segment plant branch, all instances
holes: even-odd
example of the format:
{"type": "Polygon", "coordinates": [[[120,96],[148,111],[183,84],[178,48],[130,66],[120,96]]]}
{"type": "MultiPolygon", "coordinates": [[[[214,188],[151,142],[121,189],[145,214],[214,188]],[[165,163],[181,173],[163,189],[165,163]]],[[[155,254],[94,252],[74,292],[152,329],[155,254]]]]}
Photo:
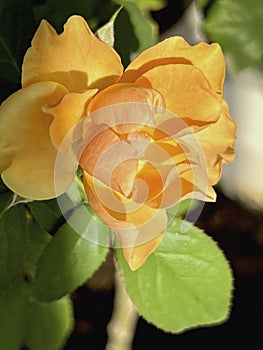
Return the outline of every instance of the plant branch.
{"type": "Polygon", "coordinates": [[[114,305],[112,317],[107,327],[108,337],[108,342],[106,346],[105,350],[131,350],[134,336],[138,319],[138,313],[133,303],[126,292],[124,284],[121,277],[119,267],[115,261],[115,290],[114,305]]]}

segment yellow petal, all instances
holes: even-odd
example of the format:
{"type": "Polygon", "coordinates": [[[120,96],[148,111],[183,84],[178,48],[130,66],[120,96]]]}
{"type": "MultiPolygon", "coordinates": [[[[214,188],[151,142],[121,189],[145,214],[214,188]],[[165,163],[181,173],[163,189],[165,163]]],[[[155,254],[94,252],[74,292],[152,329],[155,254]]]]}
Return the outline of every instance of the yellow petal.
{"type": "MultiPolygon", "coordinates": [[[[49,129],[52,117],[42,112],[42,106],[47,103],[51,105],[58,103],[64,95],[69,92],[63,86],[56,83],[46,82],[33,84],[20,90],[12,95],[1,105],[0,112],[0,165],[2,172],[2,179],[9,188],[21,196],[33,199],[47,199],[55,197],[56,193],[54,187],[54,167],[57,153],[50,139],[49,133],[49,129]],[[4,159],[4,164],[2,164],[2,154],[4,159]]],[[[61,186],[65,191],[65,187],[62,180],[61,186]]]]}
{"type": "Polygon", "coordinates": [[[58,35],[51,25],[43,19],[32,41],[32,45],[27,52],[24,59],[22,74],[22,82],[24,87],[35,82],[51,80],[58,82],[64,85],[71,91],[79,91],[87,89],[87,86],[100,89],[117,82],[123,70],[119,56],[111,47],[97,38],[91,31],[88,25],[82,17],[78,16],[72,16],[68,20],[64,27],[64,32],[58,35]]]}
{"type": "Polygon", "coordinates": [[[184,120],[190,126],[193,124],[202,126],[204,124],[216,121],[219,117],[221,105],[222,96],[213,91],[210,86],[205,77],[200,70],[190,65],[184,65],[179,64],[175,65],[167,65],[154,68],[148,71],[142,76],[136,80],[136,83],[145,86],[155,89],[164,96],[166,103],[166,107],[170,112],[184,120]]]}
{"type": "Polygon", "coordinates": [[[56,106],[50,108],[47,104],[43,109],[44,112],[53,115],[54,119],[51,124],[50,129],[50,133],[51,139],[54,145],[58,150],[63,140],[67,134],[79,121],[79,120],[83,118],[86,113],[86,109],[87,105],[92,97],[97,91],[96,89],[91,89],[81,93],[73,93],[65,95],[61,102],[56,106]]]}
{"type": "Polygon", "coordinates": [[[176,36],[167,39],[148,49],[143,52],[132,61],[125,71],[121,81],[126,82],[133,82],[148,71],[156,67],[172,64],[172,65],[181,64],[191,64],[201,70],[209,82],[213,89],[217,92],[222,92],[223,85],[225,74],[225,61],[220,46],[214,43],[210,45],[203,42],[193,46],[189,45],[182,37],[176,37],[176,36]]]}
{"type": "Polygon", "coordinates": [[[226,102],[227,101],[223,101],[221,114],[219,120],[215,123],[210,125],[196,133],[195,135],[205,153],[207,160],[209,179],[212,185],[216,184],[219,180],[221,176],[222,168],[222,163],[225,162],[229,163],[233,161],[235,156],[234,148],[234,144],[236,139],[236,131],[237,127],[234,121],[230,115],[228,106],[226,102]]]}

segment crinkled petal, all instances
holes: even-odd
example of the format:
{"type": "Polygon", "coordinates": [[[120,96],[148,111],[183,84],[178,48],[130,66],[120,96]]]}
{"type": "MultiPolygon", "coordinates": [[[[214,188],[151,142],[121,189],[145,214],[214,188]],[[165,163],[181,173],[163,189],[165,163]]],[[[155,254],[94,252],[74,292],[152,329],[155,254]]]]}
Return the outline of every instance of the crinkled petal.
{"type": "Polygon", "coordinates": [[[123,69],[120,58],[113,48],[100,40],[93,34],[88,25],[82,17],[78,16],[73,16],[69,18],[64,27],[64,32],[58,35],[52,26],[43,19],[32,41],[32,45],[27,52],[24,59],[22,75],[22,82],[24,87],[35,82],[49,80],[58,82],[64,85],[71,91],[79,91],[87,89],[87,87],[97,88],[101,89],[117,82],[122,74],[123,69]]]}
{"type": "MultiPolygon", "coordinates": [[[[200,69],[208,80],[215,92],[222,92],[223,84],[225,76],[225,63],[221,48],[218,44],[214,43],[209,45],[209,44],[202,42],[192,46],[187,43],[182,37],[175,36],[167,39],[146,50],[136,57],[130,64],[125,71],[121,81],[126,82],[134,82],[142,75],[143,75],[148,71],[158,66],[184,64],[191,64],[200,69]]],[[[166,77],[161,77],[166,82],[166,77]]]]}
{"type": "Polygon", "coordinates": [[[99,157],[103,154],[114,144],[120,141],[119,137],[110,129],[106,127],[102,128],[92,125],[93,131],[90,138],[86,138],[81,147],[83,151],[80,151],[80,164],[82,168],[91,174],[94,172],[97,162],[99,157]]]}
{"type": "Polygon", "coordinates": [[[72,93],[65,95],[61,102],[57,105],[53,107],[46,105],[44,106],[43,111],[46,113],[51,114],[54,118],[50,126],[50,133],[51,139],[55,147],[58,149],[63,141],[68,132],[84,117],[86,113],[86,109],[87,105],[92,97],[97,91],[97,89],[91,89],[81,93],[72,93]]]}
{"type": "Polygon", "coordinates": [[[142,126],[143,125],[154,126],[154,114],[166,107],[165,106],[165,102],[162,96],[158,92],[151,88],[139,86],[135,84],[128,84],[116,84],[98,93],[89,105],[89,112],[94,123],[99,124],[106,124],[117,132],[127,134],[138,130],[138,125],[142,126]]]}
{"type": "Polygon", "coordinates": [[[83,147],[84,149],[80,156],[80,164],[85,170],[110,187],[126,196],[130,193],[132,188],[137,169],[138,150],[126,141],[121,140],[111,129],[107,128],[95,134],[91,140],[85,141],[83,147]]]}
{"type": "Polygon", "coordinates": [[[235,142],[236,138],[236,131],[237,127],[234,121],[231,117],[229,113],[229,109],[226,101],[223,101],[222,107],[222,111],[219,120],[215,123],[210,125],[204,129],[199,131],[195,135],[205,153],[207,161],[208,169],[209,180],[212,185],[216,184],[219,180],[221,176],[222,168],[222,163],[225,162],[229,163],[233,161],[235,156],[234,147],[235,142]]]}
{"type": "MultiPolygon", "coordinates": [[[[16,193],[24,197],[35,199],[48,199],[56,196],[54,185],[54,169],[57,152],[50,139],[49,130],[52,118],[42,111],[43,105],[47,103],[51,105],[57,104],[68,91],[65,87],[56,83],[48,82],[41,82],[29,86],[18,91],[12,95],[1,105],[0,112],[0,165],[3,180],[8,187],[16,193]]],[[[63,188],[63,180],[60,187],[63,188]]]]}
{"type": "Polygon", "coordinates": [[[151,253],[160,243],[167,224],[167,216],[165,210],[158,210],[151,208],[144,204],[139,205],[119,194],[98,180],[93,178],[91,175],[84,171],[84,183],[89,202],[93,208],[97,213],[116,233],[121,243],[125,257],[132,270],[139,268],[151,253]]]}
{"type": "Polygon", "coordinates": [[[167,65],[153,68],[136,80],[136,83],[145,86],[155,89],[165,97],[166,107],[171,113],[180,117],[190,126],[193,124],[202,126],[207,123],[214,122],[219,118],[221,107],[222,96],[213,91],[207,80],[200,70],[190,65],[167,65]]]}

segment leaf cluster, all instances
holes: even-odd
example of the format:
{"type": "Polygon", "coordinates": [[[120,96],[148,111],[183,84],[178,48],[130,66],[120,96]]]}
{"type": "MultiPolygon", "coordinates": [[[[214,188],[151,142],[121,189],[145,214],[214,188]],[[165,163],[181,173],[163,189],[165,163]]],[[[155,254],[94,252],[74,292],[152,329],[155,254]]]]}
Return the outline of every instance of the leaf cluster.
{"type": "Polygon", "coordinates": [[[236,70],[239,70],[250,67],[261,69],[263,69],[263,38],[262,34],[263,12],[263,5],[262,0],[253,0],[249,1],[245,0],[216,0],[212,1],[206,0],[196,0],[198,6],[203,10],[204,14],[203,29],[211,41],[220,43],[223,49],[233,60],[236,70]]]}

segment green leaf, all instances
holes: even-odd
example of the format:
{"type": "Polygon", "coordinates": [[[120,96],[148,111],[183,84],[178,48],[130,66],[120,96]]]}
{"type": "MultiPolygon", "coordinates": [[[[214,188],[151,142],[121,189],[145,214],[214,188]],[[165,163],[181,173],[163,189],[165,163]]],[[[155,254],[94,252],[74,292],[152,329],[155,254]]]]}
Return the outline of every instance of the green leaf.
{"type": "Polygon", "coordinates": [[[117,17],[121,9],[121,6],[114,14],[111,18],[108,23],[107,23],[103,26],[97,30],[97,36],[103,41],[109,45],[113,47],[114,45],[114,24],[117,17]]]}
{"type": "Polygon", "coordinates": [[[27,231],[28,229],[27,245],[27,249],[26,260],[24,266],[24,273],[29,281],[33,279],[35,275],[36,266],[40,256],[48,243],[51,239],[51,235],[50,235],[31,217],[29,217],[28,220],[27,231]]]}
{"type": "Polygon", "coordinates": [[[137,50],[137,53],[139,53],[151,46],[155,44],[156,44],[157,40],[155,29],[153,26],[152,22],[148,16],[140,10],[140,8],[130,1],[124,1],[123,3],[124,7],[127,11],[130,17],[131,22],[133,26],[135,33],[139,43],[139,46],[137,50]]]}
{"type": "Polygon", "coordinates": [[[72,330],[73,320],[72,305],[68,296],[55,302],[47,303],[41,303],[30,300],[27,283],[22,279],[18,278],[3,292],[0,295],[0,349],[11,350],[16,350],[21,349],[24,342],[31,350],[59,350],[72,330]]]}
{"type": "Polygon", "coordinates": [[[62,348],[73,327],[73,315],[71,302],[69,297],[65,297],[61,299],[50,303],[31,302],[28,307],[27,312],[28,322],[27,327],[27,331],[25,339],[25,343],[31,350],[57,350],[62,348]]]}
{"type": "Polygon", "coordinates": [[[5,289],[19,273],[22,273],[23,269],[23,265],[25,258],[26,230],[26,216],[25,209],[23,205],[16,205],[5,212],[1,218],[0,223],[0,290],[5,289]]]}
{"type": "Polygon", "coordinates": [[[12,80],[18,82],[20,81],[21,68],[23,57],[27,48],[30,46],[30,42],[35,28],[32,10],[32,5],[30,0],[1,0],[0,3],[0,73],[1,79],[12,80]]]}
{"type": "Polygon", "coordinates": [[[166,331],[176,333],[194,327],[216,324],[225,320],[228,316],[231,301],[232,283],[232,275],[229,265],[222,252],[211,238],[199,229],[178,219],[169,226],[162,243],[148,258],[141,268],[133,272],[129,268],[119,248],[116,254],[120,265],[127,291],[139,312],[147,321],[166,331]]]}
{"type": "Polygon", "coordinates": [[[145,10],[154,10],[156,11],[161,9],[166,5],[167,1],[165,0],[131,0],[137,5],[141,8],[145,10]]]}
{"type": "Polygon", "coordinates": [[[53,200],[43,201],[35,201],[27,204],[34,218],[44,230],[50,233],[52,233],[56,232],[59,227],[64,223],[64,218],[61,212],[56,199],[51,199],[53,200]]]}
{"type": "Polygon", "coordinates": [[[32,292],[36,299],[43,301],[48,301],[55,300],[73,291],[87,280],[99,267],[106,257],[108,251],[108,247],[93,243],[97,236],[97,242],[99,242],[99,235],[109,234],[106,231],[107,227],[99,224],[91,215],[88,221],[84,218],[89,215],[86,211],[83,215],[83,207],[75,210],[70,218],[70,224],[65,223],[50,241],[39,260],[35,279],[32,285],[32,292]],[[85,233],[86,237],[92,237],[92,242],[86,239],[81,236],[81,230],[85,233]],[[71,225],[78,228],[80,233],[75,232],[71,225]],[[105,230],[105,232],[99,232],[99,230],[105,230]]]}
{"type": "Polygon", "coordinates": [[[212,0],[196,0],[197,5],[201,8],[206,8],[204,7],[208,6],[211,1],[212,0]]]}
{"type": "Polygon", "coordinates": [[[157,31],[152,19],[144,13],[142,11],[135,3],[131,1],[122,0],[117,2],[123,5],[123,7],[116,19],[114,24],[115,32],[115,42],[114,47],[121,57],[124,66],[127,66],[131,59],[131,55],[137,54],[141,52],[147,48],[153,45],[157,42],[157,31]]]}
{"type": "Polygon", "coordinates": [[[27,302],[28,298],[26,285],[24,281],[19,279],[7,289],[4,292],[0,293],[0,349],[7,350],[18,350],[23,342],[26,329],[26,325],[25,318],[27,302]]]}
{"type": "Polygon", "coordinates": [[[259,6],[259,0],[253,0],[249,1],[245,0],[217,0],[211,6],[208,11],[204,24],[204,30],[212,41],[215,41],[220,43],[224,51],[230,54],[234,60],[236,68],[239,70],[250,66],[258,68],[263,68],[263,37],[262,33],[263,13],[263,5],[259,6]]]}

